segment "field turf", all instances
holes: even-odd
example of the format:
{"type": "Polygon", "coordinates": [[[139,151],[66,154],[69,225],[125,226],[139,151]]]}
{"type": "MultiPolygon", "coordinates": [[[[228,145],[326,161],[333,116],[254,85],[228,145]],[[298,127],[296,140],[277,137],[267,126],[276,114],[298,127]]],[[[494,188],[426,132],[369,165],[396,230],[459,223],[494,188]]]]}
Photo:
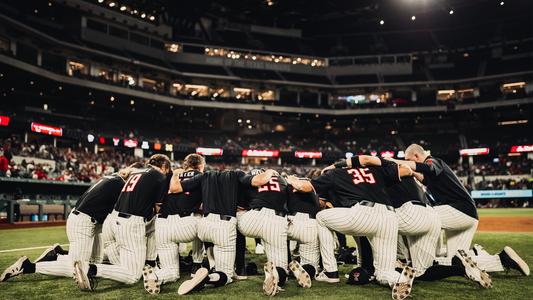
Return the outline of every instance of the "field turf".
{"type": "MultiPolygon", "coordinates": [[[[86,299],[90,298],[109,299],[137,299],[146,298],[169,299],[178,297],[177,290],[180,283],[188,277],[184,273],[178,283],[163,286],[161,294],[157,296],[150,296],[144,291],[141,281],[132,286],[127,286],[107,280],[99,280],[97,291],[91,293],[79,291],[71,278],[58,278],[33,274],[20,276],[0,284],[0,299],[86,299]]],[[[461,277],[452,277],[439,282],[415,282],[411,299],[476,299],[482,298],[491,299],[531,299],[533,291],[533,277],[524,277],[515,271],[492,274],[494,287],[487,291],[461,277]]],[[[44,249],[25,250],[5,252],[5,250],[45,246],[58,242],[62,244],[68,243],[62,227],[0,230],[0,272],[23,254],[34,260],[44,249]]],[[[391,299],[391,289],[373,284],[365,286],[346,285],[343,277],[340,284],[330,284],[314,282],[311,289],[301,289],[292,279],[286,286],[286,290],[275,297],[279,298],[334,299],[391,299]]],[[[482,244],[491,253],[499,251],[506,245],[512,246],[529,264],[533,269],[533,233],[489,233],[481,232],[476,235],[474,242],[482,244]]],[[[245,281],[237,282],[225,287],[216,289],[207,288],[200,292],[183,297],[193,299],[267,299],[262,293],[262,276],[254,276],[245,281]]],[[[491,212],[480,210],[480,214],[515,215],[532,214],[532,210],[498,210],[491,212]]],[[[266,257],[249,254],[246,258],[261,265],[266,257]]],[[[343,274],[349,271],[353,266],[347,264],[339,269],[343,274]]],[[[253,251],[253,239],[248,239],[249,249],[253,251]]],[[[349,242],[354,243],[350,237],[349,242]]]]}

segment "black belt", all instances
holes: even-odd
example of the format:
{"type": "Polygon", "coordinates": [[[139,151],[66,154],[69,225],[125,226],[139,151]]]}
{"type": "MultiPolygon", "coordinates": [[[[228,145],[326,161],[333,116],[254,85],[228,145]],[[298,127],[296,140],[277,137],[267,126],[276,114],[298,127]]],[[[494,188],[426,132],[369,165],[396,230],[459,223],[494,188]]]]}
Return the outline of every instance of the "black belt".
{"type": "MultiPolygon", "coordinates": [[[[274,210],[275,214],[275,215],[283,217],[287,216],[286,215],[286,213],[282,211],[278,211],[274,210]]],[[[252,208],[252,210],[259,211],[260,211],[264,208],[252,208]]]]}
{"type": "Polygon", "coordinates": [[[150,220],[145,217],[129,214],[128,213],[118,212],[118,217],[119,217],[123,218],[128,219],[132,216],[142,217],[144,221],[144,222],[148,222],[146,221],[150,220]]]}
{"type": "MultiPolygon", "coordinates": [[[[234,219],[234,216],[226,215],[220,215],[219,213],[220,220],[226,221],[230,221],[233,217],[234,219]]],[[[207,213],[203,215],[205,216],[203,217],[207,217],[210,213],[207,213]]]]}
{"type": "Polygon", "coordinates": [[[297,216],[295,215],[299,213],[303,214],[307,214],[310,219],[316,219],[315,215],[310,214],[305,212],[295,212],[294,214],[290,214],[290,216],[297,216]]]}
{"type": "Polygon", "coordinates": [[[187,212],[189,213],[183,212],[178,212],[180,213],[170,214],[160,214],[159,213],[158,218],[162,218],[164,219],[168,217],[169,216],[177,215],[182,218],[185,217],[191,216],[194,213],[192,212],[187,212]]]}
{"type": "Polygon", "coordinates": [[[426,207],[428,206],[424,203],[419,201],[411,201],[412,204],[415,205],[426,207]]]}
{"type": "MultiPolygon", "coordinates": [[[[376,205],[374,204],[379,204],[381,203],[377,203],[370,201],[364,200],[359,202],[360,205],[369,207],[373,207],[376,205]]],[[[387,209],[394,212],[394,208],[393,207],[388,205],[384,205],[387,209]]]]}
{"type": "MultiPolygon", "coordinates": [[[[72,213],[75,215],[80,215],[78,214],[83,213],[77,210],[73,210],[72,213]]],[[[91,219],[90,219],[92,223],[97,223],[97,222],[92,216],[91,219]]]]}

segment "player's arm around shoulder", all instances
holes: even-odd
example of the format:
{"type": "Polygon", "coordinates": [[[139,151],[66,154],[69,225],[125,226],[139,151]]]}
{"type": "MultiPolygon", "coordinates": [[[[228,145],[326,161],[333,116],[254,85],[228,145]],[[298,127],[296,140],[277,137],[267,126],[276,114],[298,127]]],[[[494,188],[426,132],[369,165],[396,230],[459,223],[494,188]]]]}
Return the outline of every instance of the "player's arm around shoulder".
{"type": "Polygon", "coordinates": [[[310,181],[306,180],[301,180],[297,177],[293,175],[287,177],[287,183],[291,185],[295,190],[302,192],[312,192],[315,190],[314,189],[310,181]]]}
{"type": "Polygon", "coordinates": [[[184,170],[182,169],[176,169],[173,171],[173,175],[171,179],[169,189],[169,193],[179,193],[183,192],[183,190],[179,177],[180,174],[184,172],[184,170]]]}
{"type": "Polygon", "coordinates": [[[255,187],[259,187],[264,185],[269,182],[269,181],[272,177],[280,175],[278,173],[278,172],[272,169],[269,169],[264,172],[256,175],[252,178],[251,183],[251,185],[255,187]]]}

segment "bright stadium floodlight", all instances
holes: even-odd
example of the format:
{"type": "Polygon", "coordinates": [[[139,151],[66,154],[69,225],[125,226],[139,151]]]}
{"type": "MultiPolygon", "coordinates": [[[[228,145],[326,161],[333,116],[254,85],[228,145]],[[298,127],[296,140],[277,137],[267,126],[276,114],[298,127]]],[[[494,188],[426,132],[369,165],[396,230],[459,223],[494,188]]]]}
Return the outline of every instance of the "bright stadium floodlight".
{"type": "Polygon", "coordinates": [[[384,25],[385,21],[384,23],[384,20],[380,20],[379,23],[380,25],[384,25]]]}
{"type": "Polygon", "coordinates": [[[505,4],[504,1],[501,1],[500,4],[500,6],[503,6],[505,4]]]}
{"type": "Polygon", "coordinates": [[[412,21],[415,21],[416,20],[416,16],[414,14],[411,18],[412,21]]]}
{"type": "Polygon", "coordinates": [[[449,12],[450,15],[453,15],[454,14],[454,10],[452,8],[449,12]]]}
{"type": "Polygon", "coordinates": [[[120,11],[124,11],[128,8],[127,7],[123,5],[123,6],[120,7],[120,11]]]}

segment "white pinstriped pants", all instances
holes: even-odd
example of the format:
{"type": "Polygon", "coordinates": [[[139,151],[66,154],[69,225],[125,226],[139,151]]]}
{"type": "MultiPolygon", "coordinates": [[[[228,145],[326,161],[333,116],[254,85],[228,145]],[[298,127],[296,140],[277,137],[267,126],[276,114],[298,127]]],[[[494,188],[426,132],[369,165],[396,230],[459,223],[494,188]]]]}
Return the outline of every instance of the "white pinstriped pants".
{"type": "Polygon", "coordinates": [[[425,206],[415,205],[410,202],[406,202],[399,208],[395,210],[398,221],[398,230],[400,235],[406,236],[409,253],[416,276],[424,274],[425,270],[433,265],[436,254],[436,247],[441,231],[441,223],[439,217],[432,206],[425,206]]]}
{"type": "Polygon", "coordinates": [[[243,235],[254,238],[261,238],[265,249],[265,253],[268,261],[273,262],[275,266],[288,270],[288,264],[287,235],[288,226],[287,217],[276,216],[274,209],[263,208],[260,210],[251,210],[243,214],[238,216],[238,229],[243,235]]]}
{"type": "MultiPolygon", "coordinates": [[[[156,268],[155,273],[159,280],[163,283],[176,281],[180,277],[179,270],[179,250],[178,243],[196,242],[201,245],[201,241],[197,237],[198,230],[197,226],[201,216],[195,216],[180,217],[179,215],[170,215],[165,218],[161,218],[158,216],[155,222],[155,235],[157,252],[160,262],[160,268],[156,268]]],[[[193,244],[193,250],[195,248],[193,244]]]]}
{"type": "Polygon", "coordinates": [[[335,242],[334,241],[333,231],[337,231],[347,235],[358,236],[368,236],[372,248],[376,280],[382,284],[392,286],[396,281],[400,274],[395,271],[396,253],[398,233],[398,224],[395,213],[389,210],[383,205],[377,204],[373,207],[364,206],[357,204],[349,208],[333,208],[320,211],[317,215],[317,220],[319,227],[320,250],[322,257],[324,268],[326,272],[333,272],[338,271],[337,264],[334,253],[335,242]]]}
{"type": "Polygon", "coordinates": [[[433,206],[435,211],[441,219],[441,226],[446,237],[446,243],[447,253],[446,257],[437,257],[436,261],[443,265],[451,265],[451,260],[458,250],[461,249],[467,251],[470,249],[472,241],[478,225],[478,220],[469,216],[462,212],[448,205],[433,206]]]}
{"type": "Polygon", "coordinates": [[[146,229],[146,224],[143,217],[137,216],[131,216],[128,218],[117,217],[109,225],[119,251],[119,263],[115,265],[97,264],[97,277],[105,278],[128,284],[133,284],[138,281],[142,274],[142,270],[145,263],[147,246],[146,229]]]}
{"type": "Polygon", "coordinates": [[[120,262],[119,253],[119,249],[112,230],[112,224],[116,223],[116,219],[118,216],[118,212],[114,210],[105,218],[102,228],[102,238],[103,242],[104,256],[108,259],[111,264],[118,265],[120,262]]]}
{"type": "Polygon", "coordinates": [[[227,284],[231,283],[234,271],[234,267],[236,251],[236,231],[237,221],[235,217],[233,217],[229,220],[221,220],[219,214],[210,213],[205,217],[201,218],[198,222],[198,237],[204,242],[210,242],[214,244],[213,250],[213,254],[215,262],[215,267],[216,271],[224,272],[227,277],[227,284]]]}
{"type": "Polygon", "coordinates": [[[319,264],[320,257],[320,253],[318,237],[318,226],[316,220],[309,217],[309,214],[305,213],[297,213],[293,216],[288,216],[288,227],[287,234],[289,240],[295,240],[299,242],[300,262],[301,265],[309,264],[313,266],[317,269],[319,264]]]}
{"type": "Polygon", "coordinates": [[[102,225],[91,222],[91,217],[81,212],[77,215],[71,212],[68,217],[66,224],[67,235],[69,242],[69,251],[68,255],[60,255],[56,261],[42,262],[36,263],[36,273],[47,275],[58,276],[71,277],[74,272],[73,263],[78,260],[88,262],[101,263],[102,259],[102,247],[101,240],[102,225]]]}

